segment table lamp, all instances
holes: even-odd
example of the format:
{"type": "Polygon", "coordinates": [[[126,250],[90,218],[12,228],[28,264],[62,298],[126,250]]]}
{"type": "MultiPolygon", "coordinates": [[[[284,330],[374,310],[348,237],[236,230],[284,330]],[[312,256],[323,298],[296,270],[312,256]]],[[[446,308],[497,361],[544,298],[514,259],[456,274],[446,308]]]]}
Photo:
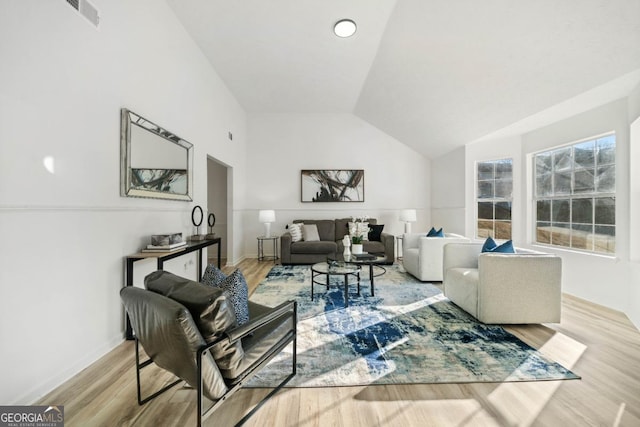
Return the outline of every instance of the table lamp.
{"type": "Polygon", "coordinates": [[[270,227],[271,223],[275,222],[275,211],[273,210],[260,210],[259,213],[259,222],[263,223],[265,228],[265,231],[264,236],[267,237],[271,237],[270,232],[270,227]]]}
{"type": "Polygon", "coordinates": [[[411,222],[415,222],[416,220],[416,210],[414,209],[403,209],[405,210],[401,210],[399,218],[401,221],[405,222],[405,226],[404,230],[405,234],[407,233],[411,233],[411,222]]]}

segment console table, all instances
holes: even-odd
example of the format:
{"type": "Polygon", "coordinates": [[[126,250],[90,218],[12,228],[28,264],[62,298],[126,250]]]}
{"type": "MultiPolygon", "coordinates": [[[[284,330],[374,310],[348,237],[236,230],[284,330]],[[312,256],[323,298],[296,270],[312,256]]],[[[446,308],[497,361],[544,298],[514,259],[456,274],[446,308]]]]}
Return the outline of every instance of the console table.
{"type": "MultiPolygon", "coordinates": [[[[135,262],[144,259],[153,258],[157,258],[157,269],[162,271],[164,262],[196,251],[198,252],[198,259],[197,264],[198,278],[202,278],[202,249],[212,245],[217,244],[217,260],[218,268],[221,268],[221,238],[217,238],[200,241],[189,241],[185,247],[175,251],[159,252],[139,252],[125,257],[126,268],[125,281],[125,286],[133,286],[133,271],[135,262]]],[[[130,340],[134,338],[128,315],[126,315],[126,339],[130,340]]]]}

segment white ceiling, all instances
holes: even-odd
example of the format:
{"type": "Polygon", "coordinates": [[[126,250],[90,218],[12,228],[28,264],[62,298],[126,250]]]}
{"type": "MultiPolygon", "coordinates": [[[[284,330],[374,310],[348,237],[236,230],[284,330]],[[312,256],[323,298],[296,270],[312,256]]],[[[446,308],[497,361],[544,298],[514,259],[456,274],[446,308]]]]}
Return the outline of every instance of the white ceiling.
{"type": "Polygon", "coordinates": [[[166,0],[247,112],[292,113],[353,113],[432,159],[464,144],[487,136],[504,134],[508,130],[526,131],[528,125],[539,126],[626,95],[640,80],[640,0],[537,0],[533,1],[493,0],[267,0],[166,0]],[[356,35],[346,40],[332,34],[333,23],[342,18],[354,19],[359,26],[356,35]]]}

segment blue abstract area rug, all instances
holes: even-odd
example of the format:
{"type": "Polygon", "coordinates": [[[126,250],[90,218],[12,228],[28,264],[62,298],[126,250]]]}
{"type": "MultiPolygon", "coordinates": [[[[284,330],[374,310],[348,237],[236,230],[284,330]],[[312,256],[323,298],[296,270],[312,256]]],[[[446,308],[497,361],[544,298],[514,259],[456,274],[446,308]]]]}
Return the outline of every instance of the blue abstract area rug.
{"type": "MultiPolygon", "coordinates": [[[[575,379],[579,377],[559,364],[550,360],[499,326],[482,324],[449,301],[436,286],[418,281],[397,265],[385,266],[386,272],[375,280],[375,296],[371,296],[368,273],[363,274],[360,297],[356,293],[356,284],[350,286],[349,307],[344,308],[344,277],[332,276],[329,289],[315,285],[314,301],[311,301],[310,266],[284,266],[276,265],[249,299],[273,307],[288,299],[297,300],[298,307],[297,374],[286,386],[291,387],[316,387],[388,384],[504,382],[575,379]]],[[[248,387],[275,387],[291,368],[291,345],[273,360],[249,382],[248,387]]]]}

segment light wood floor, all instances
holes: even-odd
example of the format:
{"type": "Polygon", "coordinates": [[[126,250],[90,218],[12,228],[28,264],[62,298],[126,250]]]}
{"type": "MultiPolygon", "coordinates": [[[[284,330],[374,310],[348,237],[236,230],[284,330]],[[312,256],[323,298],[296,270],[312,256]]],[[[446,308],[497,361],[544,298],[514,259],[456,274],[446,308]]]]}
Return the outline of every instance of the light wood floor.
{"type": "MultiPolygon", "coordinates": [[[[253,426],[504,426],[640,426],[640,333],[622,313],[566,295],[563,300],[563,317],[560,325],[533,325],[507,328],[513,333],[581,376],[581,380],[503,383],[375,386],[313,389],[294,388],[282,390],[256,413],[247,424],[253,426]]],[[[100,360],[40,400],[39,404],[65,405],[66,426],[195,426],[195,391],[178,386],[143,406],[137,405],[133,342],[125,341],[100,360]]],[[[261,389],[244,389],[234,396],[205,422],[207,426],[231,426],[268,391],[261,389]]],[[[245,260],[239,267],[246,277],[252,292],[273,264],[253,260],[245,260]]],[[[158,369],[152,376],[158,384],[170,378],[158,369]]],[[[423,369],[429,369],[429,361],[425,360],[423,369]]]]}

